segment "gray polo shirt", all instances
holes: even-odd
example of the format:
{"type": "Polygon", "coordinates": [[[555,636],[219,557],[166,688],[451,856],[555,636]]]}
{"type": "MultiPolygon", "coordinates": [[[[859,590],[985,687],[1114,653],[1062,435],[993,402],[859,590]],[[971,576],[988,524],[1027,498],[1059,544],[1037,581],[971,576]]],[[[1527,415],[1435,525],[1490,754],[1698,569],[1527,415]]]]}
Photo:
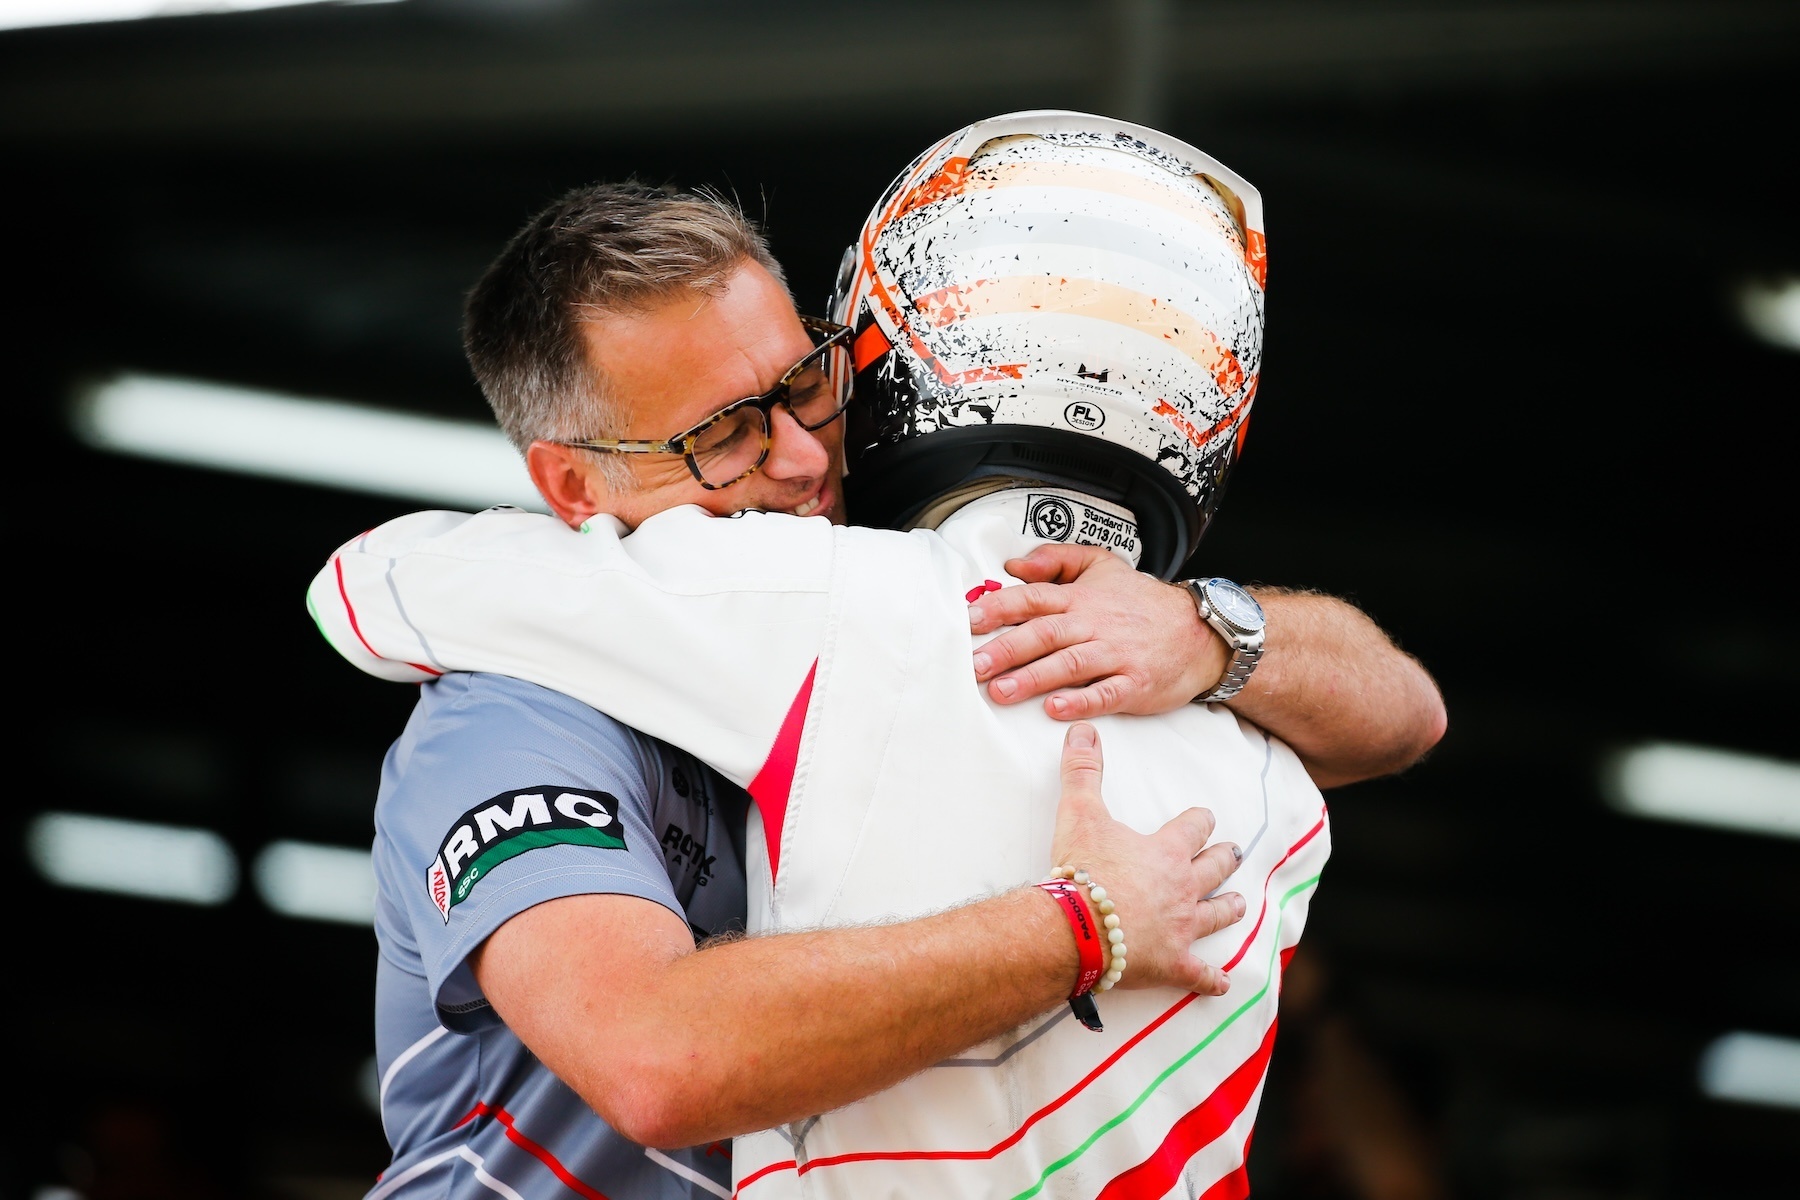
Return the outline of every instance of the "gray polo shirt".
{"type": "Polygon", "coordinates": [[[639,896],[680,914],[698,938],[744,926],[745,889],[742,853],[747,796],[695,760],[559,693],[499,675],[451,674],[424,685],[411,720],[386,757],[376,811],[377,932],[380,950],[375,1004],[383,1122],[394,1156],[370,1200],[607,1197],[616,1200],[730,1195],[729,1142],[664,1153],[638,1146],[616,1133],[534,1057],[489,1008],[468,967],[467,955],[504,922],[533,905],[563,896],[597,893],[639,896]]]}

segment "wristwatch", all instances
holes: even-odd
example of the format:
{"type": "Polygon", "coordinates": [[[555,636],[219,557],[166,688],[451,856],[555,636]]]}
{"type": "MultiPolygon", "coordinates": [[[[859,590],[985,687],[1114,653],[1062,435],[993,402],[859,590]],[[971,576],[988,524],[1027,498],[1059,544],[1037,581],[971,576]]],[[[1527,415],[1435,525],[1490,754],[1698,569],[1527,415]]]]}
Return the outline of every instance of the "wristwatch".
{"type": "Polygon", "coordinates": [[[1191,593],[1200,617],[1219,635],[1232,653],[1225,672],[1212,691],[1194,699],[1197,704],[1228,700],[1240,691],[1255,668],[1264,650],[1265,615],[1257,601],[1239,585],[1223,578],[1184,580],[1181,585],[1191,593]]]}

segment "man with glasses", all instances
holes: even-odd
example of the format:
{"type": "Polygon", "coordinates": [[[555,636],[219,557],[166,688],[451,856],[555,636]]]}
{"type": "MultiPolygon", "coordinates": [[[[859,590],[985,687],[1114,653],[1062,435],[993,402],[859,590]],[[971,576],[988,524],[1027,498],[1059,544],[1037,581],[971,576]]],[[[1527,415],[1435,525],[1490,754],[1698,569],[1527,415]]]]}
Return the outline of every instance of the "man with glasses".
{"type": "MultiPolygon", "coordinates": [[[[560,445],[602,453],[643,454],[683,458],[695,481],[706,491],[718,491],[743,481],[763,467],[772,446],[775,408],[780,405],[801,430],[814,434],[834,422],[845,410],[849,400],[847,356],[852,329],[821,318],[799,315],[799,322],[815,343],[813,349],[796,361],[767,392],[736,401],[672,438],[640,440],[601,438],[562,441],[560,445]]],[[[816,501],[796,507],[794,515],[809,516],[817,508],[816,501]]]]}
{"type": "MultiPolygon", "coordinates": [[[[1064,1003],[1078,952],[1054,900],[1030,887],[901,924],[706,942],[744,920],[745,794],[694,760],[568,697],[578,687],[443,670],[468,648],[416,630],[412,650],[379,654],[389,677],[426,681],[416,713],[384,765],[376,844],[381,952],[377,1024],[384,1120],[396,1158],[372,1196],[506,1194],[725,1195],[731,1177],[723,1138],[832,1110],[1064,1003]]],[[[680,567],[739,585],[716,593],[719,621],[775,633],[795,617],[776,553],[734,549],[728,523],[692,519],[759,511],[831,518],[783,525],[797,562],[842,522],[844,330],[798,318],[762,239],[728,205],[649,189],[599,186],[569,194],[530,222],[472,294],[464,338],[478,378],[549,505],[567,525],[614,535],[660,521],[694,527],[680,567]]],[[[1064,591],[1011,589],[980,599],[974,627],[1017,624],[976,666],[1000,701],[1043,695],[1055,716],[1166,710],[1212,689],[1229,657],[1183,593],[1067,546],[1007,566],[1017,578],[1075,578],[1064,591]]],[[[1428,679],[1355,611],[1319,597],[1268,595],[1273,650],[1238,707],[1293,744],[1321,783],[1342,782],[1398,768],[1436,740],[1442,716],[1428,679]]],[[[1148,837],[1113,822],[1099,803],[1092,729],[1076,725],[1066,755],[1058,853],[1108,879],[1132,923],[1132,982],[1220,994],[1226,981],[1188,947],[1242,913],[1233,895],[1211,896],[1235,865],[1228,845],[1203,850],[1212,822],[1197,809],[1148,837]]],[[[704,699],[639,715],[645,734],[717,733],[720,765],[755,796],[787,794],[777,731],[742,726],[746,693],[800,682],[759,680],[754,653],[709,659],[704,699]]],[[[364,538],[333,560],[334,579],[314,590],[315,615],[342,651],[376,633],[349,604],[381,547],[364,538]]],[[[622,674],[651,680],[668,667],[670,646],[646,635],[622,674]]],[[[640,583],[635,602],[655,607],[665,562],[609,566],[640,583]]],[[[706,603],[682,594],[684,618],[704,622],[706,603]]]]}

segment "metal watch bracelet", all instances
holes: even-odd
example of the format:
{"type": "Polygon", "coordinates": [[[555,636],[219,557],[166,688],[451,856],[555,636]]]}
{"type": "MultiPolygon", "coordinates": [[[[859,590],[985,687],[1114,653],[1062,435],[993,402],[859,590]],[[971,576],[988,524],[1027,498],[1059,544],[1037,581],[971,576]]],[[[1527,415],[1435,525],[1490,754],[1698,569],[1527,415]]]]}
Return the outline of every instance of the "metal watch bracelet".
{"type": "Polygon", "coordinates": [[[1202,580],[1184,580],[1181,585],[1188,591],[1195,605],[1198,617],[1225,642],[1231,653],[1225,670],[1218,682],[1210,691],[1194,699],[1194,703],[1225,702],[1239,693],[1254,670],[1264,651],[1264,629],[1247,632],[1234,628],[1220,615],[1214,612],[1208,603],[1202,580]]]}
{"type": "Polygon", "coordinates": [[[1218,683],[1211,691],[1195,699],[1195,703],[1223,702],[1232,698],[1242,689],[1253,671],[1263,652],[1262,645],[1246,648],[1232,647],[1232,654],[1225,671],[1218,683]]]}

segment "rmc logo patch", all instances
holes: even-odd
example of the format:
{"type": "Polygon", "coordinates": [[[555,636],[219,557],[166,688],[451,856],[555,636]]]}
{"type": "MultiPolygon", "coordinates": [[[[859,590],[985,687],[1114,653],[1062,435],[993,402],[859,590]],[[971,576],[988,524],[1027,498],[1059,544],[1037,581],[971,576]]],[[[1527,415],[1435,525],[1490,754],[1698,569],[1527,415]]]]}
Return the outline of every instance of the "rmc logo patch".
{"type": "Polygon", "coordinates": [[[447,924],[451,909],[468,897],[476,883],[502,862],[533,849],[556,845],[584,845],[607,849],[626,848],[616,798],[608,793],[546,785],[502,793],[464,813],[448,832],[426,874],[427,893],[447,924]]]}

